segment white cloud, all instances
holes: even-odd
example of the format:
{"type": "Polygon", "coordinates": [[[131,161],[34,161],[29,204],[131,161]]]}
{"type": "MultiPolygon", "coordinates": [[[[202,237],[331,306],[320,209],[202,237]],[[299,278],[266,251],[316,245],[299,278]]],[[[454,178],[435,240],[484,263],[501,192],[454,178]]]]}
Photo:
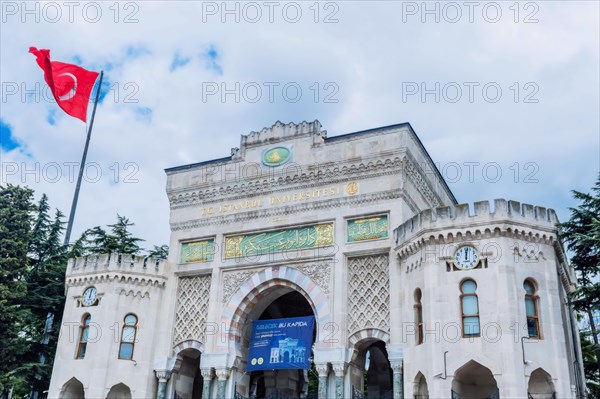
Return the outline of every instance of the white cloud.
{"type": "MultiPolygon", "coordinates": [[[[407,121],[412,124],[435,161],[450,174],[453,162],[463,166],[463,177],[450,184],[460,202],[504,197],[556,208],[563,220],[568,216],[566,208],[573,205],[569,189],[589,190],[599,171],[599,41],[598,2],[536,2],[538,24],[515,23],[511,3],[502,3],[503,16],[498,23],[488,23],[477,11],[471,24],[464,13],[458,23],[434,22],[432,16],[402,15],[409,3],[351,1],[320,4],[319,24],[310,3],[300,3],[303,15],[299,23],[287,23],[281,13],[285,3],[275,10],[273,23],[268,23],[268,9],[264,8],[260,23],[234,22],[231,14],[223,24],[220,15],[203,15],[203,7],[222,2],[133,2],[137,8],[120,3],[119,16],[109,7],[114,3],[99,3],[103,17],[94,24],[82,18],[83,3],[75,10],[73,23],[69,22],[63,2],[63,18],[57,23],[49,23],[40,4],[40,23],[35,23],[33,16],[7,13],[6,3],[22,7],[22,2],[3,2],[0,69],[3,88],[1,119],[12,127],[12,133],[25,147],[1,154],[3,164],[14,162],[42,168],[50,163],[79,162],[85,136],[83,124],[57,111],[55,126],[47,123],[47,115],[56,105],[47,101],[22,102],[20,94],[6,96],[6,84],[44,85],[41,71],[27,50],[30,45],[51,49],[54,60],[77,62],[90,69],[105,68],[111,88],[98,110],[88,159],[102,169],[101,181],[84,183],[74,232],[77,236],[85,227],[113,223],[117,212],[136,222],[135,233],[147,239],[147,246],[168,242],[168,206],[163,168],[227,156],[230,148],[239,145],[239,136],[281,120],[285,122],[320,119],[329,136],[407,121]],[[429,94],[422,103],[418,94],[403,99],[403,86],[412,82],[429,88],[454,82],[463,88],[463,97],[456,104],[429,94]],[[263,86],[262,98],[254,103],[228,95],[223,103],[218,95],[202,97],[202,90],[211,84],[233,88],[235,84],[263,86]],[[502,167],[503,177],[495,183],[478,168],[471,183],[464,162],[478,162],[480,167],[495,162],[502,167]],[[503,91],[500,101],[491,104],[482,97],[481,86],[496,82],[503,91]],[[297,83],[303,91],[301,100],[293,104],[280,93],[285,83],[297,83]],[[473,103],[467,102],[465,82],[479,82],[473,103]],[[207,60],[206,53],[213,46],[222,74],[207,60]],[[273,103],[269,101],[265,82],[278,82],[273,103]],[[177,54],[190,62],[172,71],[171,66],[177,54]],[[524,183],[525,176],[533,171],[537,183],[524,183]],[[321,22],[333,11],[338,23],[321,22]],[[325,96],[331,93],[338,103],[324,103],[325,96]],[[133,171],[136,182],[125,183],[124,178],[133,171]],[[539,103],[523,103],[528,93],[539,103]],[[137,23],[123,23],[126,16],[139,19],[137,23]],[[140,116],[140,109],[151,109],[151,115],[140,116]],[[319,87],[318,101],[314,101],[315,87],[319,87]],[[519,103],[512,98],[518,87],[519,103]]],[[[68,214],[74,184],[64,178],[55,184],[26,175],[24,181],[38,193],[47,192],[53,205],[68,214]]],[[[520,9],[519,21],[532,10],[520,9]]],[[[9,181],[17,183],[24,179],[14,175],[9,181]]]]}

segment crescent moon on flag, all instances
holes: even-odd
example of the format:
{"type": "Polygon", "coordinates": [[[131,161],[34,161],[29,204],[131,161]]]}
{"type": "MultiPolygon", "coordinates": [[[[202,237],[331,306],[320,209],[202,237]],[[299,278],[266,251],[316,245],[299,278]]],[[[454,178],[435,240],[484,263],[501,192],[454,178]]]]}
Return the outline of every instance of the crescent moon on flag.
{"type": "Polygon", "coordinates": [[[64,73],[59,75],[56,77],[67,76],[73,79],[73,86],[69,91],[69,92],[57,98],[61,101],[64,101],[69,100],[74,97],[77,91],[77,79],[73,74],[69,73],[64,73]]]}

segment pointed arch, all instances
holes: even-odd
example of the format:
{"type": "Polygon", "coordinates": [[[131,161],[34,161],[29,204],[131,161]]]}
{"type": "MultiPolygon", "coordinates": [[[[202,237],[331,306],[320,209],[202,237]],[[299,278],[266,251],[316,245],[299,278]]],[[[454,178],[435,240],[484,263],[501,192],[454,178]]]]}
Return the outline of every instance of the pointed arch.
{"type": "Polygon", "coordinates": [[[240,347],[244,325],[250,314],[257,304],[275,290],[284,287],[299,292],[308,302],[314,311],[317,327],[317,345],[328,347],[332,344],[323,339],[322,334],[331,334],[331,324],[332,320],[329,301],[327,296],[313,280],[296,268],[285,266],[273,266],[256,273],[248,278],[231,297],[224,309],[221,319],[220,342],[225,344],[231,354],[240,356],[242,352],[240,347]]]}
{"type": "Polygon", "coordinates": [[[123,383],[119,383],[112,386],[107,395],[106,399],[131,399],[132,397],[131,391],[129,387],[123,383]]]}
{"type": "Polygon", "coordinates": [[[429,397],[428,387],[426,379],[424,375],[419,371],[415,377],[413,381],[413,395],[415,399],[428,399],[429,397]]]}
{"type": "Polygon", "coordinates": [[[452,391],[462,397],[497,397],[498,387],[496,380],[490,369],[478,362],[471,359],[455,371],[452,383],[452,391]]]}
{"type": "Polygon", "coordinates": [[[85,393],[83,385],[77,378],[73,377],[64,384],[61,390],[59,398],[62,399],[85,399],[85,393]]]}
{"type": "Polygon", "coordinates": [[[555,388],[550,374],[540,367],[536,369],[531,373],[528,384],[528,393],[530,398],[537,399],[544,399],[552,396],[555,392],[555,388]]]}

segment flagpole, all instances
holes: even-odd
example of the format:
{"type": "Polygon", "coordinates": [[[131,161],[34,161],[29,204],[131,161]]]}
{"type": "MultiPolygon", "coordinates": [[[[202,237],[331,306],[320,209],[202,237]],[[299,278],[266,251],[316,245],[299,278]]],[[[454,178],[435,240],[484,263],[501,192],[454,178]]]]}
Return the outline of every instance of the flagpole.
{"type": "Polygon", "coordinates": [[[90,124],[88,130],[80,167],[75,192],[73,198],[68,222],[64,241],[64,245],[70,244],[69,243],[74,220],[81,184],[89,145],[98,101],[103,77],[103,71],[101,71],[98,87],[96,93],[90,124]]]}

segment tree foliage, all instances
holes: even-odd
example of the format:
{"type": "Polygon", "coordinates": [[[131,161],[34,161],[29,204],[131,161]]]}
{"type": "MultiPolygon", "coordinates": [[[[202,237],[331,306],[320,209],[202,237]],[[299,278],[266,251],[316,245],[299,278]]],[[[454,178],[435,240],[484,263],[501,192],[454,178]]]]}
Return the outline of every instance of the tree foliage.
{"type": "MultiPolygon", "coordinates": [[[[110,252],[137,254],[142,250],[139,245],[143,240],[134,236],[128,229],[135,224],[118,214],[116,223],[107,226],[107,230],[97,226],[87,230],[70,248],[61,242],[65,224],[63,214],[57,209],[52,217],[47,195],[43,195],[37,205],[33,201],[33,190],[7,184],[6,188],[0,185],[0,397],[7,397],[8,391],[12,390],[13,397],[23,397],[33,391],[40,392],[48,390],[64,305],[65,268],[69,257],[110,252]]],[[[168,247],[164,245],[149,251],[159,258],[166,258],[168,247]]]]}
{"type": "Polygon", "coordinates": [[[600,398],[600,351],[598,327],[594,318],[600,315],[600,175],[590,193],[584,193],[577,191],[573,191],[574,198],[579,201],[579,206],[575,208],[570,208],[571,216],[567,222],[560,224],[561,236],[572,254],[571,263],[576,271],[578,286],[572,299],[575,310],[586,317],[587,327],[581,333],[585,372],[588,383],[588,391],[600,398]]]}
{"type": "Polygon", "coordinates": [[[135,237],[129,230],[130,227],[135,225],[127,218],[117,214],[117,222],[113,224],[108,225],[109,231],[108,231],[98,225],[83,232],[80,238],[76,240],[71,251],[71,257],[83,256],[95,254],[110,253],[133,254],[139,254],[142,250],[139,244],[143,239],[135,237]]]}
{"type": "Polygon", "coordinates": [[[20,362],[28,347],[28,341],[22,332],[27,329],[26,323],[29,318],[28,310],[23,306],[22,301],[27,296],[28,247],[32,234],[31,228],[33,207],[32,201],[33,191],[29,189],[11,185],[4,187],[0,186],[0,360],[0,394],[9,387],[18,383],[19,375],[14,372],[14,366],[20,362]]]}

